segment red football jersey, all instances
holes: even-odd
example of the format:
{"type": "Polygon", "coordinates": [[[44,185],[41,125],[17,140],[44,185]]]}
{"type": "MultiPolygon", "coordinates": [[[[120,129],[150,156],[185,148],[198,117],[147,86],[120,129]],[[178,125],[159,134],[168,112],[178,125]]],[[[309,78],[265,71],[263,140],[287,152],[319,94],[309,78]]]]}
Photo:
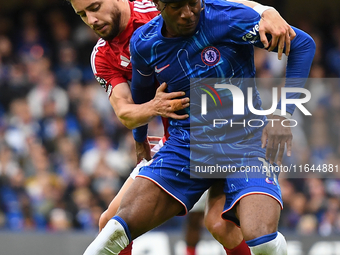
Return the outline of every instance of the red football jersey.
{"type": "Polygon", "coordinates": [[[106,91],[109,97],[110,97],[113,87],[120,83],[130,81],[132,77],[132,69],[130,61],[130,52],[129,47],[130,39],[134,31],[139,27],[145,24],[160,13],[159,12],[153,3],[147,0],[137,0],[133,2],[129,2],[131,11],[131,16],[125,30],[117,37],[110,41],[106,41],[103,39],[99,39],[92,52],[91,57],[91,64],[93,72],[97,80],[106,91]]]}
{"type": "MultiPolygon", "coordinates": [[[[130,61],[130,52],[129,47],[130,39],[134,31],[139,27],[145,24],[159,14],[159,12],[153,3],[147,0],[137,0],[133,2],[129,2],[131,11],[131,16],[125,30],[118,36],[111,41],[106,41],[103,39],[99,39],[92,52],[91,57],[91,64],[93,72],[97,80],[107,93],[109,98],[111,96],[112,90],[119,83],[130,81],[132,77],[132,69],[130,61]]],[[[165,136],[169,137],[167,130],[169,124],[167,119],[162,118],[164,128],[165,136]]]]}

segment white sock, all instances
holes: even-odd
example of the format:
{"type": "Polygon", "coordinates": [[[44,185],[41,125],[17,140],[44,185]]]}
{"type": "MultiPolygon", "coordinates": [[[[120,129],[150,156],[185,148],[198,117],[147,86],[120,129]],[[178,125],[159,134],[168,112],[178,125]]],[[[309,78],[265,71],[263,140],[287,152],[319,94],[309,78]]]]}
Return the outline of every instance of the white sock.
{"type": "Polygon", "coordinates": [[[130,241],[127,235],[123,226],[115,219],[111,219],[102,230],[91,244],[87,248],[83,255],[112,255],[110,254],[116,255],[128,245],[130,241]]]}
{"type": "Polygon", "coordinates": [[[287,244],[285,239],[283,235],[279,232],[277,232],[277,234],[276,238],[270,241],[253,246],[249,245],[252,255],[287,255],[287,244]]]}

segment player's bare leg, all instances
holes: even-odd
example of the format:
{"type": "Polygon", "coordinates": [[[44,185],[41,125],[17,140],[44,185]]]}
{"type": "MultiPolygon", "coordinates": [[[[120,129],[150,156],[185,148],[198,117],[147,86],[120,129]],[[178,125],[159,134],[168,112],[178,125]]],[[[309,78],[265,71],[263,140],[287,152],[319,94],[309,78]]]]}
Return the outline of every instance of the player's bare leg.
{"type": "MultiPolygon", "coordinates": [[[[125,181],[125,182],[121,188],[118,193],[111,202],[108,207],[101,215],[99,221],[99,231],[100,231],[104,228],[107,223],[117,212],[123,196],[134,180],[130,177],[125,181]]],[[[134,242],[132,242],[118,254],[123,255],[131,255],[132,251],[132,243],[134,242]]]]}
{"type": "Polygon", "coordinates": [[[237,208],[237,216],[239,217],[242,228],[242,232],[246,241],[265,235],[273,233],[277,230],[280,213],[281,209],[279,203],[274,199],[266,195],[255,194],[253,195],[249,195],[241,199],[237,208]]]}
{"type": "Polygon", "coordinates": [[[245,242],[243,238],[241,230],[233,223],[229,221],[223,220],[221,217],[221,212],[223,211],[225,200],[225,195],[223,189],[224,182],[222,181],[213,185],[209,190],[208,194],[208,198],[206,202],[205,215],[205,225],[214,238],[223,245],[228,255],[251,255],[249,248],[245,242]]]}
{"type": "Polygon", "coordinates": [[[134,239],[146,232],[152,229],[181,212],[183,209],[183,205],[150,180],[138,177],[132,184],[125,194],[122,200],[116,216],[110,220],[100,233],[87,249],[84,254],[85,255],[117,254],[129,244],[134,239]]]}
{"type": "MultiPolygon", "coordinates": [[[[119,191],[118,193],[113,199],[106,210],[101,214],[99,221],[99,232],[104,228],[109,220],[116,215],[117,212],[121,202],[122,198],[127,190],[131,185],[139,172],[140,168],[149,163],[144,159],[143,158],[140,162],[134,169],[119,191]]],[[[159,148],[163,146],[163,142],[162,137],[148,137],[148,140],[150,144],[151,154],[152,155],[157,152],[159,148]]],[[[132,246],[133,242],[131,242],[128,246],[119,253],[121,255],[131,255],[132,251],[132,246]]]]}
{"type": "Polygon", "coordinates": [[[130,230],[132,239],[136,238],[142,234],[158,226],[179,213],[184,209],[182,204],[175,199],[150,180],[143,178],[137,177],[125,194],[118,209],[117,216],[121,217],[127,224],[130,230]]]}
{"type": "Polygon", "coordinates": [[[242,198],[236,208],[236,212],[240,222],[243,236],[254,255],[260,254],[263,255],[269,255],[273,254],[278,255],[286,255],[287,251],[286,242],[281,233],[277,232],[279,219],[281,210],[279,203],[273,198],[267,195],[253,194],[242,198]]]}
{"type": "Polygon", "coordinates": [[[99,221],[99,231],[100,231],[104,228],[107,223],[117,212],[121,202],[123,196],[134,180],[130,177],[125,181],[125,182],[121,188],[118,193],[111,202],[108,207],[101,215],[99,221]]]}
{"type": "Polygon", "coordinates": [[[195,255],[196,253],[196,246],[200,240],[203,226],[204,212],[202,211],[196,211],[192,212],[190,211],[187,216],[186,229],[185,239],[187,247],[186,248],[186,254],[189,255],[195,255]]]}

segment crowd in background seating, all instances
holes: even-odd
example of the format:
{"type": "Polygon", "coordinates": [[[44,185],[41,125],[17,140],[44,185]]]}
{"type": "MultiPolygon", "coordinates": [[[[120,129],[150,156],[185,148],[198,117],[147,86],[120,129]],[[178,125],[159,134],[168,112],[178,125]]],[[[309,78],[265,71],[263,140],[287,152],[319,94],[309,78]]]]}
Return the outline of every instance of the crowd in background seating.
{"type": "MultiPolygon", "coordinates": [[[[15,9],[8,13],[0,13],[0,230],[10,230],[14,231],[29,230],[61,231],[70,229],[96,231],[99,217],[118,191],[136,163],[132,133],[118,121],[104,91],[94,78],[90,64],[90,54],[98,38],[73,12],[72,8],[65,3],[39,9],[31,8],[15,9]]],[[[294,137],[292,158],[284,157],[284,164],[297,166],[331,164],[338,169],[326,177],[308,173],[300,179],[282,172],[280,180],[284,204],[279,229],[305,235],[318,233],[324,236],[340,233],[340,66],[340,23],[335,22],[325,30],[306,21],[294,25],[308,32],[316,42],[317,49],[310,75],[306,88],[311,91],[312,99],[306,106],[313,116],[304,116],[298,110],[293,116],[300,124],[292,129],[294,137]]],[[[278,61],[275,54],[256,49],[255,58],[258,78],[281,78],[285,70],[285,60],[278,61]]],[[[157,117],[148,127],[151,135],[162,135],[162,125],[157,117]]],[[[262,82],[258,87],[263,98],[271,98],[271,83],[262,82]]],[[[264,100],[264,108],[272,102],[264,100]]],[[[181,221],[177,216],[172,222],[181,221]]]]}

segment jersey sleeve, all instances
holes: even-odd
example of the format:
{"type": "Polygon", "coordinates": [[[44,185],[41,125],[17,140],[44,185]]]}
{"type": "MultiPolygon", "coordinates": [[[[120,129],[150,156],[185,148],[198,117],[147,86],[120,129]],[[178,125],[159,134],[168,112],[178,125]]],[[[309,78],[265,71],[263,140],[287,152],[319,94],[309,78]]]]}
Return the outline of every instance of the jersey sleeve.
{"type": "MultiPolygon", "coordinates": [[[[145,57],[143,57],[143,52],[138,51],[138,49],[142,49],[144,47],[140,47],[142,42],[138,40],[139,29],[135,31],[135,32],[131,39],[130,44],[130,48],[132,68],[132,77],[131,88],[132,98],[136,104],[141,104],[149,101],[154,98],[156,89],[155,84],[155,80],[154,71],[152,67],[147,62],[145,57]]],[[[136,128],[133,131],[134,139],[138,142],[143,142],[147,137],[147,125],[136,128]]]]}
{"type": "Polygon", "coordinates": [[[105,55],[107,41],[100,39],[94,48],[91,55],[91,64],[92,70],[96,79],[99,83],[105,90],[109,98],[111,96],[112,90],[116,85],[120,83],[127,82],[127,80],[124,76],[121,71],[116,68],[110,61],[113,61],[105,55]]]}
{"type": "Polygon", "coordinates": [[[136,15],[139,14],[138,17],[138,19],[144,21],[144,25],[146,23],[155,17],[159,15],[159,11],[157,9],[155,5],[152,1],[144,0],[137,0],[133,2],[134,13],[135,11],[136,15]]]}
{"type": "Polygon", "coordinates": [[[211,21],[215,21],[218,19],[219,26],[212,24],[207,25],[213,29],[212,33],[220,40],[227,43],[232,43],[244,45],[254,45],[262,48],[264,47],[260,39],[259,30],[259,23],[261,18],[259,14],[251,8],[241,4],[231,2],[223,1],[218,1],[210,8],[213,8],[211,16],[212,17],[211,21]]]}
{"type": "MultiPolygon", "coordinates": [[[[234,43],[244,45],[253,45],[262,48],[264,47],[260,39],[259,30],[259,22],[261,18],[259,14],[251,8],[238,4],[228,2],[228,3],[219,3],[220,5],[224,4],[227,6],[219,9],[224,13],[218,14],[218,10],[215,11],[221,21],[220,24],[226,24],[222,33],[221,26],[211,26],[215,29],[214,33],[224,41],[230,43],[234,43]]],[[[303,88],[308,77],[311,65],[314,57],[315,49],[315,44],[312,38],[304,32],[296,28],[292,27],[296,33],[296,37],[291,42],[291,50],[288,59],[286,73],[285,87],[296,88],[303,88]]],[[[296,99],[300,97],[300,93],[287,93],[286,98],[289,99],[296,99]]],[[[288,104],[286,110],[288,112],[292,114],[297,106],[293,104],[288,104]]],[[[277,109],[281,109],[281,101],[277,104],[277,109]]],[[[278,48],[273,50],[277,52],[278,48]]]]}
{"type": "MultiPolygon", "coordinates": [[[[315,43],[311,36],[299,29],[292,27],[296,33],[296,37],[291,42],[291,49],[288,58],[286,72],[286,76],[285,87],[296,88],[302,88],[305,84],[308,77],[315,53],[316,47],[315,43]]],[[[296,99],[300,98],[300,93],[287,93],[286,99],[296,99]]],[[[286,112],[293,114],[296,107],[296,104],[287,104],[286,112]]],[[[277,109],[281,109],[281,99],[278,104],[277,109]]],[[[277,48],[273,51],[277,52],[277,48]]]]}

